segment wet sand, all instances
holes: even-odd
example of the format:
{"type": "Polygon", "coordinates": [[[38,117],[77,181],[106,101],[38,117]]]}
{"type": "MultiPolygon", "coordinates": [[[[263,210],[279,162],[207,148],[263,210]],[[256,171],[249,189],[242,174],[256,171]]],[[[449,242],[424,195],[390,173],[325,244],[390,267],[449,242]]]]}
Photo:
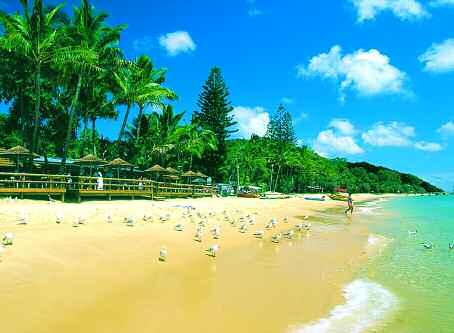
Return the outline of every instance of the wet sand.
{"type": "MultiPolygon", "coordinates": [[[[272,233],[292,229],[305,215],[314,216],[325,210],[346,204],[330,201],[322,202],[306,201],[301,198],[276,200],[241,199],[237,198],[192,200],[87,202],[80,204],[66,204],[35,201],[0,201],[0,235],[10,231],[15,233],[15,244],[6,249],[0,260],[0,318],[2,330],[21,333],[86,332],[126,333],[131,332],[285,332],[295,327],[322,317],[343,300],[342,289],[367,256],[365,249],[369,235],[366,228],[340,214],[339,219],[346,222],[336,225],[313,223],[311,232],[297,233],[293,240],[284,239],[277,245],[270,241],[272,233]],[[212,239],[207,226],[202,243],[195,242],[193,238],[198,220],[197,211],[205,215],[213,211],[216,215],[207,217],[209,225],[220,224],[222,237],[218,240],[212,239]],[[237,219],[248,214],[254,215],[257,222],[244,235],[224,220],[224,209],[229,217],[237,219]],[[252,236],[253,231],[260,229],[273,217],[280,221],[274,231],[267,231],[262,241],[252,236]],[[205,255],[204,250],[213,244],[218,244],[222,247],[216,259],[205,255]],[[29,225],[17,225],[17,217],[24,208],[30,215],[29,225]],[[182,218],[183,209],[177,205],[193,205],[193,219],[182,218]],[[161,245],[168,248],[168,260],[164,262],[157,261],[161,245]],[[81,215],[87,218],[86,224],[75,228],[71,224],[81,215]],[[122,219],[131,216],[137,221],[134,227],[127,227],[122,219]],[[63,223],[55,224],[55,214],[60,211],[64,213],[63,223]],[[184,223],[185,229],[181,233],[174,230],[175,223],[184,223]],[[158,218],[169,212],[170,221],[161,224],[158,218]],[[154,222],[141,221],[144,214],[154,216],[154,222]],[[113,224],[106,223],[107,213],[112,214],[113,224]],[[289,216],[289,223],[284,223],[282,219],[289,216]]],[[[354,199],[366,200],[375,196],[361,195],[354,199]]]]}

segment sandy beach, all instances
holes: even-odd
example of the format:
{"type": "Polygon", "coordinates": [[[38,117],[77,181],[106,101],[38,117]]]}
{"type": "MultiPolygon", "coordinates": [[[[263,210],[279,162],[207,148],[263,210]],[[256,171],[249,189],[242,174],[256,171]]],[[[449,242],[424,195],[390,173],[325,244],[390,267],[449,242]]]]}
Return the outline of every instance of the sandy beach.
{"type": "MultiPolygon", "coordinates": [[[[231,198],[185,199],[162,201],[96,201],[79,204],[24,200],[0,200],[0,234],[14,232],[14,245],[7,247],[0,260],[1,327],[8,332],[123,332],[281,332],[285,332],[324,316],[336,305],[343,302],[342,289],[369,254],[366,250],[369,234],[367,228],[339,213],[340,224],[325,224],[319,215],[325,210],[342,206],[346,203],[307,201],[300,197],[283,200],[267,200],[231,198]],[[292,229],[300,222],[312,222],[311,230],[295,234],[292,240],[284,239],[278,244],[270,242],[273,234],[292,229]],[[252,236],[253,232],[263,228],[273,217],[279,223],[260,240],[252,236]],[[257,222],[244,233],[240,233],[238,219],[249,215],[257,222]],[[201,243],[194,241],[197,224],[206,216],[207,225],[201,243]],[[220,251],[215,259],[206,255],[205,250],[212,244],[220,244],[220,251]],[[209,231],[215,225],[220,225],[221,237],[215,241],[209,231]],[[169,252],[165,263],[158,260],[160,249],[164,245],[169,252]],[[27,225],[18,225],[18,218],[24,210],[29,217],[27,225]],[[184,206],[192,205],[191,217],[183,217],[184,206]],[[80,216],[86,221],[83,225],[72,227],[80,216]],[[124,219],[130,217],[135,221],[134,226],[127,226],[124,219]],[[177,223],[183,224],[184,231],[174,230],[177,223]],[[56,224],[56,214],[63,216],[62,223],[56,224]],[[234,226],[225,220],[225,216],[236,221],[234,226]],[[143,221],[143,215],[151,216],[153,220],[143,221]],[[168,214],[169,218],[164,223],[159,220],[168,214]],[[112,216],[112,223],[107,223],[107,215],[112,216]]],[[[371,195],[355,195],[354,200],[370,200],[378,197],[371,195]]]]}

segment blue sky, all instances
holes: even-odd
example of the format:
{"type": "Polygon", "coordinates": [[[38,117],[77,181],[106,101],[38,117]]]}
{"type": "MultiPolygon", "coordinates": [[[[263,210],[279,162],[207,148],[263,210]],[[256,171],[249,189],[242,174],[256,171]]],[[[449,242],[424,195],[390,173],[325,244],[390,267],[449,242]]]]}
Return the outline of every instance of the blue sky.
{"type": "MultiPolygon", "coordinates": [[[[127,24],[128,28],[123,35],[121,45],[130,58],[143,53],[150,54],[157,66],[168,68],[167,85],[178,93],[180,100],[176,104],[177,111],[187,111],[187,120],[196,106],[197,97],[211,67],[216,65],[222,68],[240,126],[239,136],[248,136],[252,132],[262,134],[270,115],[283,102],[293,115],[297,137],[324,155],[345,157],[352,161],[367,161],[418,175],[447,189],[454,187],[454,25],[454,0],[319,0],[315,1],[285,0],[176,1],[130,0],[126,6],[124,1],[92,0],[95,7],[110,12],[110,24],[127,24]]],[[[102,122],[101,129],[110,136],[115,137],[120,123],[102,122]]],[[[3,7],[9,10],[17,8],[17,1],[3,1],[3,7]]],[[[68,6],[79,1],[67,1],[68,6]]]]}

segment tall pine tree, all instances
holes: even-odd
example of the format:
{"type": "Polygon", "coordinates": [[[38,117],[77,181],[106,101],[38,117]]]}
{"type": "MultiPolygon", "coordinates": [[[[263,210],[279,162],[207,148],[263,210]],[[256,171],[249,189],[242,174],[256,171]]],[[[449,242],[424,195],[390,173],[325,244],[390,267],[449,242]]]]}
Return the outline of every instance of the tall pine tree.
{"type": "Polygon", "coordinates": [[[272,116],[267,128],[266,137],[276,142],[285,143],[295,143],[296,139],[294,130],[293,126],[293,122],[291,114],[290,114],[281,103],[276,111],[272,116]]]}
{"type": "Polygon", "coordinates": [[[193,121],[201,125],[201,126],[214,132],[217,139],[217,150],[207,153],[203,160],[206,167],[206,171],[218,181],[220,174],[219,169],[225,158],[226,154],[226,141],[232,133],[237,132],[232,128],[236,123],[232,114],[233,108],[229,99],[229,93],[221,72],[219,67],[212,68],[209,76],[203,87],[197,105],[200,109],[194,112],[193,121]]]}
{"type": "Polygon", "coordinates": [[[271,172],[270,189],[277,190],[282,170],[285,164],[285,158],[288,152],[294,147],[296,140],[291,114],[287,111],[283,105],[281,104],[273,115],[268,125],[266,137],[271,140],[270,148],[272,152],[272,164],[273,166],[271,172]],[[277,168],[273,167],[277,164],[277,168]]]}

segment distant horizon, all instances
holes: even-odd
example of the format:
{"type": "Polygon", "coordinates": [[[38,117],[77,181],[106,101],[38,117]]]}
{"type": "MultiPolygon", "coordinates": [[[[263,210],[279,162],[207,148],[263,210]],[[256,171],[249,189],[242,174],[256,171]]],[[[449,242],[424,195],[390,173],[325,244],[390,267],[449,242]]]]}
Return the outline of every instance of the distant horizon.
{"type": "MultiPolygon", "coordinates": [[[[201,0],[189,3],[173,0],[165,2],[138,0],[126,7],[119,1],[91,0],[97,9],[108,11],[110,24],[128,24],[120,44],[129,59],[144,53],[151,56],[156,66],[168,68],[166,84],[180,96],[174,104],[178,112],[186,111],[186,121],[196,108],[196,100],[212,66],[220,66],[230,91],[230,97],[236,118],[240,121],[238,137],[249,137],[251,133],[263,134],[270,116],[281,103],[292,113],[298,139],[325,157],[342,157],[353,163],[362,161],[415,175],[450,192],[454,185],[454,93],[454,29],[451,25],[454,9],[447,1],[425,0],[411,0],[412,6],[398,7],[388,0],[379,5],[367,0],[343,0],[335,3],[325,0],[310,4],[291,1],[284,6],[260,0],[239,0],[213,3],[208,6],[201,0]]],[[[120,122],[100,120],[99,129],[109,138],[116,138],[120,122]]],[[[19,1],[0,1],[0,9],[10,12],[19,9],[19,1]]],[[[65,10],[69,11],[79,0],[67,0],[65,10]]],[[[45,3],[61,3],[54,0],[45,3]]]]}

